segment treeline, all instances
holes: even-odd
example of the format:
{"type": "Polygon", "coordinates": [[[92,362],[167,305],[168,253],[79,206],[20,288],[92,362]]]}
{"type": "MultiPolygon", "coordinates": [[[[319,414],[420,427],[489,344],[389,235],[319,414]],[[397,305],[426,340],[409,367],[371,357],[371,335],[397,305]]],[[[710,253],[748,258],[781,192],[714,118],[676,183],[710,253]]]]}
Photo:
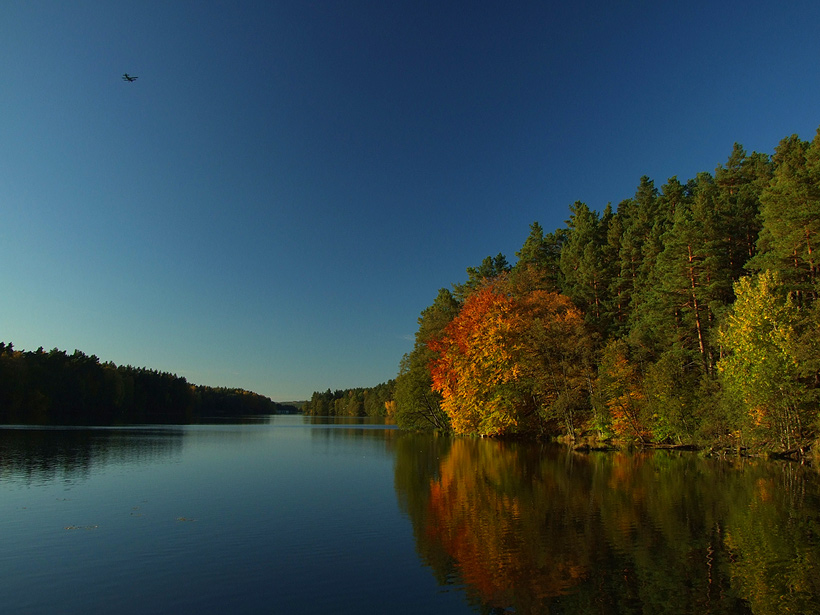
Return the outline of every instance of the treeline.
{"type": "Polygon", "coordinates": [[[146,423],[190,423],[209,418],[296,412],[296,408],[276,403],[264,396],[240,389],[199,386],[188,383],[184,377],[148,369],[116,365],[110,362],[101,363],[95,355],[88,356],[78,350],[70,355],[56,348],[46,353],[41,347],[36,351],[17,351],[12,344],[0,343],[0,424],[75,424],[98,425],[146,423]]]}
{"type": "Polygon", "coordinates": [[[513,267],[501,253],[467,269],[468,281],[440,291],[433,304],[422,312],[413,350],[403,358],[395,386],[396,418],[401,427],[481,435],[592,436],[597,438],[673,444],[706,443],[730,447],[760,447],[785,451],[805,450],[817,436],[820,383],[820,314],[818,270],[820,255],[820,129],[811,143],[792,136],[781,140],[773,156],[747,152],[736,143],[726,163],[682,183],[674,176],[658,189],[649,177],[641,177],[635,196],[599,213],[580,201],[571,205],[566,227],[547,233],[534,222],[513,267]]]}
{"type": "Polygon", "coordinates": [[[395,411],[394,392],[395,380],[391,380],[373,387],[365,388],[357,388],[320,392],[314,392],[310,400],[302,406],[302,414],[315,416],[382,417],[392,418],[395,411]]]}

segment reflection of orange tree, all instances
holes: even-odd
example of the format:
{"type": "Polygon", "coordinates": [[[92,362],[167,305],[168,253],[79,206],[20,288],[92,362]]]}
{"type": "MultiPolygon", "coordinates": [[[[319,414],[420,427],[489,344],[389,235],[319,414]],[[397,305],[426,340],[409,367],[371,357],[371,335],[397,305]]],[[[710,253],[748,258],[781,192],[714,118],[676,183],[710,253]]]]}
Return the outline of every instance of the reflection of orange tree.
{"type": "MultiPolygon", "coordinates": [[[[552,500],[553,509],[559,501],[572,508],[572,493],[562,493],[566,485],[540,483],[534,486],[529,480],[534,476],[522,466],[523,458],[512,451],[514,445],[461,439],[454,442],[449,455],[441,464],[439,478],[431,482],[427,531],[427,539],[441,544],[456,561],[463,579],[477,594],[482,604],[494,606],[516,606],[519,612],[538,611],[544,600],[564,593],[579,582],[587,572],[588,553],[594,543],[567,531],[565,515],[555,516],[556,524],[545,522],[541,500],[552,500]]],[[[582,496],[576,503],[580,518],[586,502],[582,496]]]]}
{"type": "Polygon", "coordinates": [[[726,462],[673,451],[582,455],[563,448],[489,439],[435,438],[408,434],[396,438],[396,489],[400,504],[412,520],[419,553],[443,585],[463,580],[469,597],[484,609],[514,607],[517,613],[680,613],[820,613],[820,515],[820,484],[817,476],[805,467],[742,460],[726,462]]]}
{"type": "Polygon", "coordinates": [[[726,465],[689,455],[657,452],[579,455],[566,449],[541,448],[517,442],[458,438],[428,475],[424,506],[412,513],[419,549],[434,568],[445,566],[438,577],[451,579],[455,568],[473,600],[485,608],[514,607],[518,613],[549,613],[560,604],[561,612],[642,612],[663,613],[702,612],[747,612],[730,583],[731,564],[724,540],[728,506],[742,506],[749,498],[749,482],[743,474],[726,472],[726,465]]]}

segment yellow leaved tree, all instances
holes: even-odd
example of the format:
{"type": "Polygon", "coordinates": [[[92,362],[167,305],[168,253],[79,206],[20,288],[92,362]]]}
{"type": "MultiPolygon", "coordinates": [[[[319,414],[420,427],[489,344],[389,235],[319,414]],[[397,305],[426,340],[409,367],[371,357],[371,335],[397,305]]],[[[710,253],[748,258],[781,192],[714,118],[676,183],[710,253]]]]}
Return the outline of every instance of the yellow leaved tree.
{"type": "Polygon", "coordinates": [[[801,367],[797,359],[801,352],[798,330],[801,319],[800,311],[790,296],[785,293],[779,275],[775,272],[765,271],[753,277],[742,278],[735,285],[736,302],[718,336],[726,354],[717,365],[727,394],[738,402],[745,411],[743,426],[761,443],[791,449],[806,444],[818,415],[816,406],[810,403],[810,391],[801,377],[801,367]]]}

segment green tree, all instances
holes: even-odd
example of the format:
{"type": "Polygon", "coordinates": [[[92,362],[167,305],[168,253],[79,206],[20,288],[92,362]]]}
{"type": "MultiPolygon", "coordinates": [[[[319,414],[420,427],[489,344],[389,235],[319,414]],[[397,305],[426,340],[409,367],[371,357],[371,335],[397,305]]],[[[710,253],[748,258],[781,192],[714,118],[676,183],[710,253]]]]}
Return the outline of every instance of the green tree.
{"type": "Polygon", "coordinates": [[[631,284],[623,276],[620,260],[621,247],[626,213],[619,211],[610,217],[607,225],[606,242],[602,249],[604,262],[606,267],[609,286],[607,290],[608,302],[604,304],[605,312],[604,320],[609,324],[609,334],[616,337],[622,336],[628,329],[628,321],[631,284]]]}
{"type": "Polygon", "coordinates": [[[561,271],[563,278],[563,291],[584,314],[587,321],[601,332],[606,328],[603,321],[606,312],[605,305],[608,301],[609,271],[604,262],[607,218],[601,219],[598,214],[583,203],[576,201],[570,208],[571,216],[567,223],[567,238],[561,251],[560,260],[561,271]]]}
{"type": "Polygon", "coordinates": [[[426,429],[449,430],[449,419],[440,406],[441,398],[437,392],[433,391],[429,365],[436,354],[428,347],[429,341],[439,336],[446,326],[459,312],[460,304],[449,290],[441,289],[432,305],[423,310],[418,320],[418,326],[413,350],[403,357],[395,384],[396,424],[405,429],[426,429]]]}
{"type": "Polygon", "coordinates": [[[542,271],[551,284],[550,290],[559,290],[562,285],[560,263],[562,248],[566,239],[566,229],[560,229],[550,233],[545,233],[538,222],[533,222],[530,226],[530,233],[521,248],[516,254],[518,260],[513,270],[518,271],[522,269],[534,267],[542,271]]]}
{"type": "Polygon", "coordinates": [[[494,257],[486,256],[478,267],[467,267],[468,280],[465,283],[453,285],[454,295],[459,301],[464,301],[469,294],[482,286],[488,281],[512,270],[504,254],[500,253],[494,257]]]}
{"type": "Polygon", "coordinates": [[[700,216],[707,208],[695,209],[692,199],[677,202],[671,227],[663,237],[664,248],[656,259],[650,278],[652,282],[644,294],[644,299],[633,313],[631,337],[633,343],[649,351],[649,356],[656,360],[666,349],[676,345],[696,353],[703,372],[708,373],[711,368],[711,354],[708,344],[708,330],[710,318],[708,309],[710,273],[718,274],[710,266],[710,256],[704,230],[706,221],[700,216]]]}
{"type": "Polygon", "coordinates": [[[773,159],[774,168],[772,180],[761,196],[761,211],[763,226],[757,245],[759,253],[750,265],[759,270],[771,269],[779,271],[789,291],[796,293],[797,301],[812,300],[817,296],[818,269],[820,265],[818,250],[820,243],[820,128],[811,143],[802,141],[795,135],[782,140],[776,149],[773,159]]]}
{"type": "Polygon", "coordinates": [[[771,163],[767,154],[753,153],[748,156],[742,146],[736,142],[725,166],[719,165],[715,171],[715,184],[718,190],[716,208],[721,214],[721,226],[726,252],[726,263],[733,281],[737,281],[744,273],[745,264],[756,254],[756,245],[762,222],[760,212],[760,195],[771,179],[771,163]]]}
{"type": "Polygon", "coordinates": [[[609,226],[610,230],[607,235],[607,251],[613,259],[617,249],[617,259],[611,279],[609,294],[615,304],[611,310],[616,332],[622,335],[627,330],[630,314],[646,299],[645,294],[650,288],[650,275],[656,259],[662,248],[661,237],[665,229],[666,217],[659,214],[663,205],[653,181],[642,176],[634,198],[620,202],[617,213],[609,226]]]}

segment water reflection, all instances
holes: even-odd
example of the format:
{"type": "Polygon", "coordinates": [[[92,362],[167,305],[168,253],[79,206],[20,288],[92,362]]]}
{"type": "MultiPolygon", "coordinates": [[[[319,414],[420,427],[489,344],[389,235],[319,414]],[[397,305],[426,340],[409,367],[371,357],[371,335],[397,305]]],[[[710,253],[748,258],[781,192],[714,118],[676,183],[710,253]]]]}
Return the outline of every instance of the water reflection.
{"type": "Polygon", "coordinates": [[[298,418],[302,425],[323,426],[330,428],[337,428],[352,427],[364,429],[397,429],[396,425],[388,422],[384,417],[370,417],[324,416],[300,415],[298,418]]]}
{"type": "Polygon", "coordinates": [[[408,518],[398,512],[392,489],[395,429],[307,424],[298,416],[272,418],[270,424],[185,426],[176,429],[78,430],[0,430],[0,562],[7,562],[0,588],[0,602],[8,613],[85,613],[101,607],[120,613],[389,613],[468,612],[461,593],[444,594],[415,556],[408,518]]]}
{"type": "Polygon", "coordinates": [[[59,478],[69,480],[88,477],[93,468],[114,464],[139,464],[178,456],[182,446],[182,430],[174,428],[40,428],[28,427],[22,428],[0,428],[0,480],[23,484],[44,483],[59,478]]]}
{"type": "Polygon", "coordinates": [[[400,506],[412,519],[418,552],[443,584],[463,583],[472,602],[483,612],[550,613],[820,613],[820,491],[817,474],[800,466],[768,462],[707,460],[690,453],[580,454],[564,449],[494,441],[406,436],[396,442],[395,484],[400,506]]]}
{"type": "Polygon", "coordinates": [[[196,447],[202,440],[224,449],[234,449],[255,440],[269,438],[271,433],[269,427],[311,428],[310,433],[314,440],[335,442],[348,440],[352,437],[368,440],[392,440],[398,433],[394,426],[386,426],[384,420],[354,417],[315,417],[287,415],[272,415],[260,417],[249,417],[207,424],[176,426],[72,427],[0,426],[0,480],[24,484],[45,483],[56,478],[67,480],[88,477],[93,470],[114,464],[141,465],[180,457],[183,446],[196,447]]]}

